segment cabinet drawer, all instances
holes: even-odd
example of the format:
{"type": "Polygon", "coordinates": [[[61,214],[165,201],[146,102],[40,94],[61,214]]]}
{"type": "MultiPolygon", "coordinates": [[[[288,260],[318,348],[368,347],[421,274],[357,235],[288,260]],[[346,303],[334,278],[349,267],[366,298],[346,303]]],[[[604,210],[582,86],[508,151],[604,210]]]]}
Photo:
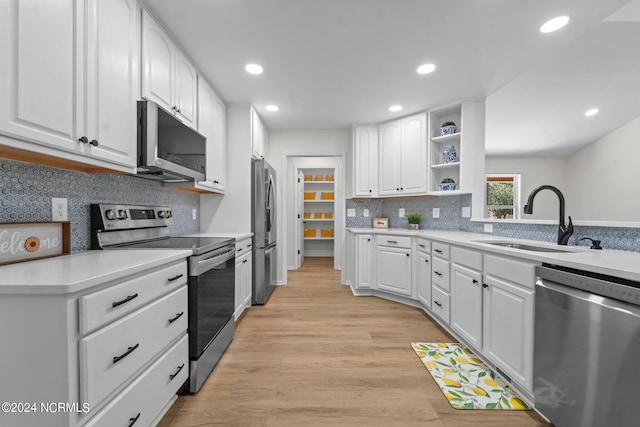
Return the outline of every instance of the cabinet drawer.
{"type": "Polygon", "coordinates": [[[236,257],[236,258],[252,250],[252,239],[250,238],[248,239],[244,239],[236,242],[235,247],[236,253],[235,251],[236,257]]]}
{"type": "Polygon", "coordinates": [[[188,361],[188,337],[186,333],[176,344],[112,401],[96,416],[87,423],[85,427],[96,427],[103,426],[107,427],[131,425],[131,421],[137,417],[136,425],[145,426],[150,425],[188,377],[189,370],[188,361]]]}
{"type": "Polygon", "coordinates": [[[185,260],[170,266],[121,283],[108,288],[79,298],[79,313],[80,335],[84,335],[95,330],[104,325],[134,311],[162,295],[187,283],[187,265],[185,260]]]}
{"type": "Polygon", "coordinates": [[[101,401],[129,379],[134,374],[151,361],[157,353],[181,335],[187,328],[187,285],[134,313],[103,328],[79,341],[81,401],[87,403],[95,409],[101,401]]]}
{"type": "Polygon", "coordinates": [[[448,324],[449,324],[450,320],[450,298],[449,294],[443,291],[436,286],[432,286],[432,304],[431,308],[434,313],[448,324]]]}
{"type": "Polygon", "coordinates": [[[448,261],[440,259],[434,256],[433,256],[431,261],[432,271],[432,283],[436,284],[446,291],[450,291],[450,284],[449,263],[448,261]]]}
{"type": "Polygon", "coordinates": [[[422,238],[418,238],[417,241],[417,247],[420,252],[429,253],[431,253],[431,241],[422,238]]]}
{"type": "Polygon", "coordinates": [[[411,249],[411,237],[398,236],[386,235],[377,235],[377,244],[380,246],[401,247],[404,248],[411,249]]]}
{"type": "Polygon", "coordinates": [[[450,249],[449,245],[444,244],[437,242],[433,242],[432,245],[432,254],[434,255],[448,260],[450,256],[450,249]]]}
{"type": "Polygon", "coordinates": [[[482,271],[482,254],[478,252],[471,250],[460,248],[455,246],[451,248],[451,261],[459,265],[465,266],[474,270],[478,271],[482,271]]]}
{"type": "Polygon", "coordinates": [[[486,254],[484,255],[485,273],[526,287],[531,289],[535,289],[535,266],[540,263],[529,262],[522,260],[486,254]]]}

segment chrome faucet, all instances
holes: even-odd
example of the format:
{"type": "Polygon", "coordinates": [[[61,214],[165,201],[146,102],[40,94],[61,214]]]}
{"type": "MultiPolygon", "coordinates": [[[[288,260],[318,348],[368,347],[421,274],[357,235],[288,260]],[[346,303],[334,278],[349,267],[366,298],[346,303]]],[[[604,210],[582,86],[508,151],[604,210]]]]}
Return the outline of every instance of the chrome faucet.
{"type": "Polygon", "coordinates": [[[524,207],[524,214],[533,214],[533,200],[537,193],[545,189],[553,191],[559,197],[559,212],[558,245],[567,245],[569,239],[574,231],[571,217],[569,216],[569,221],[568,226],[565,226],[564,218],[565,216],[565,200],[561,191],[556,187],[549,185],[542,185],[533,190],[528,197],[527,202],[524,207]]]}

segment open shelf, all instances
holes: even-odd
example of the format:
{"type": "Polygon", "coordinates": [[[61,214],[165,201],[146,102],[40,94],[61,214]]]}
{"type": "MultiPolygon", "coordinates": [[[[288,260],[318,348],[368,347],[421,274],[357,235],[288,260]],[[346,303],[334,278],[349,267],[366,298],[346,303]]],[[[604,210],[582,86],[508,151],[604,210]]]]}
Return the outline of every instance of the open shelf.
{"type": "Polygon", "coordinates": [[[434,142],[438,143],[442,143],[451,142],[460,138],[461,134],[461,132],[456,132],[456,133],[438,136],[433,137],[430,139],[434,142]]]}
{"type": "Polygon", "coordinates": [[[431,165],[431,168],[434,169],[446,169],[459,168],[460,166],[460,162],[450,162],[452,163],[440,164],[435,164],[431,165]]]}
{"type": "Polygon", "coordinates": [[[334,237],[312,237],[314,238],[305,237],[304,240],[314,240],[318,241],[323,240],[334,240],[334,237]]]}

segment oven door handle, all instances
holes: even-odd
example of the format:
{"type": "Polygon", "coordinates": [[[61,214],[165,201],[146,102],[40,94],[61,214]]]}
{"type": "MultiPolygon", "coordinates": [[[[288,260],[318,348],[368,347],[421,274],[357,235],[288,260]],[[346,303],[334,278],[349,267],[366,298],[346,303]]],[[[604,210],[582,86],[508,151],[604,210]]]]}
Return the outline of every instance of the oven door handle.
{"type": "Polygon", "coordinates": [[[196,260],[196,268],[195,275],[199,275],[204,273],[218,266],[235,257],[234,248],[221,254],[216,255],[210,258],[200,259],[196,260]]]}

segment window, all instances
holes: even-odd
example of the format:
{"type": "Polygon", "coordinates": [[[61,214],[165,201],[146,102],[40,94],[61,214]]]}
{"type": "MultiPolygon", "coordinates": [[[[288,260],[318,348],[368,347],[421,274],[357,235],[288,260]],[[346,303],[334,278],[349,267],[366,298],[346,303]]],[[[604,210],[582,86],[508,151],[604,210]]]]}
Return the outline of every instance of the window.
{"type": "Polygon", "coordinates": [[[487,218],[498,219],[520,219],[520,174],[487,174],[486,179],[487,192],[486,209],[487,218]]]}

